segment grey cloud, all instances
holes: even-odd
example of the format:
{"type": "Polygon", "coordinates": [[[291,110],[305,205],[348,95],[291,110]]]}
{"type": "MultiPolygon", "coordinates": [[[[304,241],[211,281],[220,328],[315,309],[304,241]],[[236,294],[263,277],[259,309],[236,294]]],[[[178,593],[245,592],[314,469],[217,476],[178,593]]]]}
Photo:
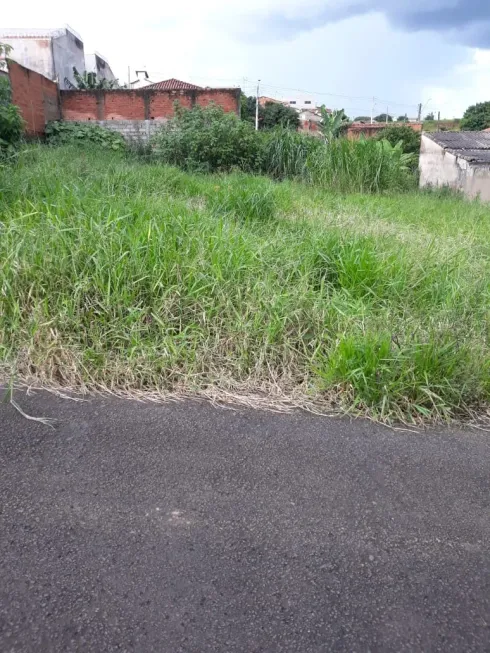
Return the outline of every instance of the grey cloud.
{"type": "Polygon", "coordinates": [[[408,31],[419,31],[428,30],[451,33],[452,37],[459,43],[467,45],[490,48],[490,0],[427,0],[421,7],[412,2],[412,7],[407,7],[407,0],[358,0],[339,7],[327,6],[323,9],[314,13],[292,17],[288,17],[278,13],[270,13],[262,24],[261,32],[266,31],[273,38],[290,38],[302,32],[308,31],[324,25],[371,12],[382,12],[395,26],[408,31]]]}

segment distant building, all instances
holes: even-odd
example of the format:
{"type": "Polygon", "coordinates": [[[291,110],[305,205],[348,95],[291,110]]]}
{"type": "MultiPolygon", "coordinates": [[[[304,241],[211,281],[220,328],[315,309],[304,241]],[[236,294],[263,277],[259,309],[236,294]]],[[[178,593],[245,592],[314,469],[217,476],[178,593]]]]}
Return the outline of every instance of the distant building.
{"type": "Polygon", "coordinates": [[[311,97],[306,96],[297,96],[292,98],[291,98],[284,101],[284,104],[299,111],[305,109],[316,108],[316,104],[315,100],[311,97]]]}
{"type": "Polygon", "coordinates": [[[88,55],[86,61],[83,42],[80,36],[71,27],[67,27],[53,29],[7,28],[0,28],[0,41],[11,45],[13,49],[9,56],[23,66],[41,74],[50,79],[59,83],[60,89],[70,88],[70,84],[76,85],[73,72],[73,66],[82,74],[86,69],[94,72],[98,71],[98,75],[107,79],[115,79],[108,63],[102,56],[97,54],[88,55]]]}
{"type": "Polygon", "coordinates": [[[136,79],[129,84],[131,89],[140,89],[148,86],[154,83],[149,79],[148,71],[144,70],[136,70],[136,79]]]}
{"type": "Polygon", "coordinates": [[[105,79],[109,81],[115,80],[116,78],[106,58],[98,52],[85,55],[85,71],[96,73],[98,79],[105,79]]]}
{"type": "Polygon", "coordinates": [[[490,133],[485,131],[477,132],[446,132],[423,133],[422,138],[419,163],[421,187],[442,187],[446,186],[461,191],[469,198],[480,197],[481,201],[490,202],[490,133]]]}
{"type": "Polygon", "coordinates": [[[319,133],[322,120],[321,113],[319,109],[314,108],[312,109],[305,109],[300,111],[299,114],[300,123],[299,130],[305,132],[319,133]]]}
{"type": "Polygon", "coordinates": [[[259,97],[258,101],[260,106],[265,106],[265,105],[270,103],[277,104],[288,104],[282,100],[278,100],[267,96],[259,96],[259,97]]]}

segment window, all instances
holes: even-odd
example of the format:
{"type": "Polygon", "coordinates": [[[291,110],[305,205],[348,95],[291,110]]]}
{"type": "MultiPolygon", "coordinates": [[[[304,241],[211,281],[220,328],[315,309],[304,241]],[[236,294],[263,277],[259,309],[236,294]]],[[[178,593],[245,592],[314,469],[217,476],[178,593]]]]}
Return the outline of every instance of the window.
{"type": "Polygon", "coordinates": [[[304,104],[306,105],[310,105],[311,103],[311,101],[309,100],[305,100],[304,104]]]}
{"type": "Polygon", "coordinates": [[[296,104],[296,101],[294,100],[292,100],[288,103],[292,105],[296,104]]]}

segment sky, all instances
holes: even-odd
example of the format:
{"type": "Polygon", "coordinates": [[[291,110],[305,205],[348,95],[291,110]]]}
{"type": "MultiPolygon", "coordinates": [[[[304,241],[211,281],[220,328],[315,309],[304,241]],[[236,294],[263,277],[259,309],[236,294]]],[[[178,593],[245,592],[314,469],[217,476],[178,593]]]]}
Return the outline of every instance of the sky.
{"type": "Polygon", "coordinates": [[[47,0],[43,3],[26,0],[2,6],[2,28],[54,28],[69,24],[82,36],[86,53],[97,50],[105,56],[121,82],[127,82],[129,65],[132,80],[136,69],[147,69],[152,82],[174,77],[205,86],[240,86],[248,94],[254,94],[257,80],[261,80],[261,94],[284,99],[308,97],[331,108],[344,108],[348,116],[370,115],[374,99],[374,113],[416,116],[418,102],[424,105],[423,114],[440,111],[443,118],[460,117],[469,104],[490,99],[490,0],[246,0],[187,0],[183,2],[144,3],[139,11],[135,3],[119,4],[117,12],[112,11],[113,4],[87,0],[81,5],[59,0],[47,0]]]}

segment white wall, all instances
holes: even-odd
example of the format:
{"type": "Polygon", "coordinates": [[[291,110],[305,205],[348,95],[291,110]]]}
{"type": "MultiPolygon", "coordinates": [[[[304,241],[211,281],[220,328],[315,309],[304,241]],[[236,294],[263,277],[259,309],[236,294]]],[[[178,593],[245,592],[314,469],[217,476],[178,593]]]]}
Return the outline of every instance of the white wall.
{"type": "Polygon", "coordinates": [[[58,77],[59,84],[61,89],[65,89],[70,87],[64,82],[66,77],[71,83],[75,83],[73,72],[73,67],[77,68],[78,72],[82,73],[85,69],[85,62],[83,42],[76,36],[67,29],[63,34],[54,38],[52,43],[54,64],[55,73],[58,77]]]}
{"type": "Polygon", "coordinates": [[[464,159],[446,151],[426,135],[422,135],[419,163],[420,177],[420,187],[432,186],[437,187],[447,186],[462,191],[467,197],[472,198],[479,196],[481,200],[490,202],[490,165],[472,164],[464,159]]]}
{"type": "Polygon", "coordinates": [[[41,37],[17,37],[13,38],[3,37],[0,31],[0,41],[11,45],[13,49],[9,56],[18,63],[53,80],[55,75],[51,43],[51,37],[47,36],[41,37]]]}

